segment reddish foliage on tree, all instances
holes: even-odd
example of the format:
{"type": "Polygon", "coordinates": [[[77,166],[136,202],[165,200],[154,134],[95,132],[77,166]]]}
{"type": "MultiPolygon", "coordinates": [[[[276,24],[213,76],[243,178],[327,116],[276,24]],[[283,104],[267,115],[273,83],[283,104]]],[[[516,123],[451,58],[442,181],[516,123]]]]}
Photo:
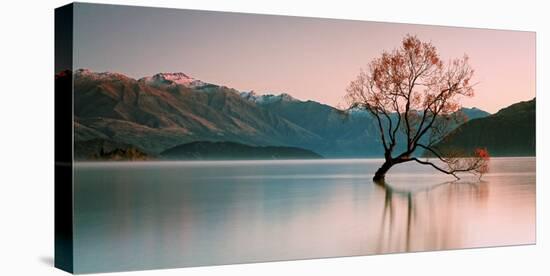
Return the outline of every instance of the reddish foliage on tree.
{"type": "Polygon", "coordinates": [[[480,178],[484,174],[488,172],[488,165],[490,158],[489,152],[488,152],[486,148],[477,148],[474,155],[476,160],[479,160],[480,164],[476,167],[476,172],[479,174],[480,178]]]}
{"type": "Polygon", "coordinates": [[[412,161],[431,166],[439,171],[457,177],[457,172],[486,172],[485,151],[477,151],[468,158],[440,154],[433,146],[448,134],[461,106],[459,102],[462,97],[471,97],[475,94],[471,81],[474,71],[469,64],[467,56],[445,62],[441,60],[435,46],[428,42],[422,42],[416,36],[406,35],[400,47],[390,52],[385,52],[370,62],[366,70],[361,70],[356,79],[351,82],[347,90],[346,99],[349,104],[349,109],[366,109],[376,120],[384,153],[385,161],[374,176],[374,181],[381,181],[392,166],[401,163],[412,161]],[[417,149],[421,149],[440,160],[436,163],[428,159],[423,160],[413,155],[417,149]],[[405,151],[394,153],[397,143],[404,143],[405,151]],[[398,130],[404,132],[405,139],[397,139],[398,130]]]}

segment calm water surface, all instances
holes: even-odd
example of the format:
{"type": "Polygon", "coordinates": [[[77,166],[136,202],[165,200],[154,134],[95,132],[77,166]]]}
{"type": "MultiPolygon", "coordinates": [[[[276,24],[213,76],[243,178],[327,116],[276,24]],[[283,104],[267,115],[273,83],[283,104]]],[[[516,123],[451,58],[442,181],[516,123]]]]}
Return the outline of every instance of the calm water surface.
{"type": "Polygon", "coordinates": [[[387,177],[388,187],[372,184],[371,177],[382,161],[373,159],[351,160],[256,161],[101,163],[80,163],[76,165],[74,206],[75,218],[75,270],[80,273],[266,261],[448,249],[535,243],[535,158],[492,158],[488,175],[480,182],[469,176],[458,182],[425,166],[406,164],[394,167],[387,177]]]}

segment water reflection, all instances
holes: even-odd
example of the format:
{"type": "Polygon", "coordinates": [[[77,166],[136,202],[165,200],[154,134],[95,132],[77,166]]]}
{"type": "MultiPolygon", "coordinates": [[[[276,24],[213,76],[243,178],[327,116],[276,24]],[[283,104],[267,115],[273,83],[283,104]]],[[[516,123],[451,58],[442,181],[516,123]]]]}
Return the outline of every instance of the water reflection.
{"type": "Polygon", "coordinates": [[[491,171],[482,182],[448,182],[448,178],[420,165],[395,167],[386,183],[374,184],[370,181],[379,164],[379,160],[346,160],[223,162],[157,162],[133,164],[82,164],[76,167],[74,204],[75,220],[75,269],[79,273],[281,260],[376,254],[383,253],[434,250],[531,243],[535,242],[535,158],[495,158],[491,163],[491,171]]]}
{"type": "Polygon", "coordinates": [[[476,204],[485,204],[489,195],[489,188],[487,182],[483,181],[471,182],[454,180],[412,189],[394,187],[386,181],[372,183],[376,188],[384,193],[384,201],[380,225],[378,232],[379,238],[375,253],[382,253],[402,251],[406,252],[423,250],[427,248],[440,249],[452,244],[459,244],[458,236],[452,234],[459,225],[453,225],[454,221],[449,217],[453,213],[444,210],[452,210],[452,204],[458,200],[467,196],[475,199],[476,204]],[[412,233],[418,235],[423,232],[429,234],[421,237],[424,241],[421,247],[411,245],[412,233]],[[396,209],[401,209],[398,211],[405,214],[396,217],[396,209]],[[404,234],[404,240],[400,239],[404,234]]]}

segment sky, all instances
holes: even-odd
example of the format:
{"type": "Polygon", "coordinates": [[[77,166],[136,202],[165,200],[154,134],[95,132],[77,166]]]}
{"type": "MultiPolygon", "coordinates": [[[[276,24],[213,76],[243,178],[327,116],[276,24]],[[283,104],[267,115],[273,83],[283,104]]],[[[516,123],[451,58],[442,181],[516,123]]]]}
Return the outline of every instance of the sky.
{"type": "Polygon", "coordinates": [[[227,86],[242,91],[254,91],[259,94],[272,94],[287,93],[301,100],[312,100],[337,107],[345,105],[344,96],[348,85],[367,64],[386,50],[391,50],[399,46],[403,37],[408,34],[415,35],[423,41],[430,41],[436,46],[443,60],[462,57],[466,53],[474,70],[475,96],[461,100],[464,107],[477,107],[492,113],[513,103],[535,98],[535,32],[529,32],[480,29],[328,19],[187,10],[87,4],[77,3],[75,11],[74,28],[74,67],[101,72],[107,71],[122,73],[136,79],[162,72],[182,72],[206,82],[227,86]]]}

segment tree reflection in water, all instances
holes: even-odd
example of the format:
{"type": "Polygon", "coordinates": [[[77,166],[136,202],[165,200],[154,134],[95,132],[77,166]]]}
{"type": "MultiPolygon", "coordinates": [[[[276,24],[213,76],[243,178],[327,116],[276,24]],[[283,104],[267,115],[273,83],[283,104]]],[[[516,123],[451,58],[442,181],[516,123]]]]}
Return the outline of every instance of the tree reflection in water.
{"type": "Polygon", "coordinates": [[[486,203],[489,191],[487,182],[480,182],[449,181],[414,189],[395,187],[387,182],[372,182],[385,194],[378,236],[377,253],[406,252],[425,250],[436,250],[457,247],[461,246],[460,228],[466,226],[461,224],[465,221],[460,209],[472,207],[477,208],[486,203]]]}

